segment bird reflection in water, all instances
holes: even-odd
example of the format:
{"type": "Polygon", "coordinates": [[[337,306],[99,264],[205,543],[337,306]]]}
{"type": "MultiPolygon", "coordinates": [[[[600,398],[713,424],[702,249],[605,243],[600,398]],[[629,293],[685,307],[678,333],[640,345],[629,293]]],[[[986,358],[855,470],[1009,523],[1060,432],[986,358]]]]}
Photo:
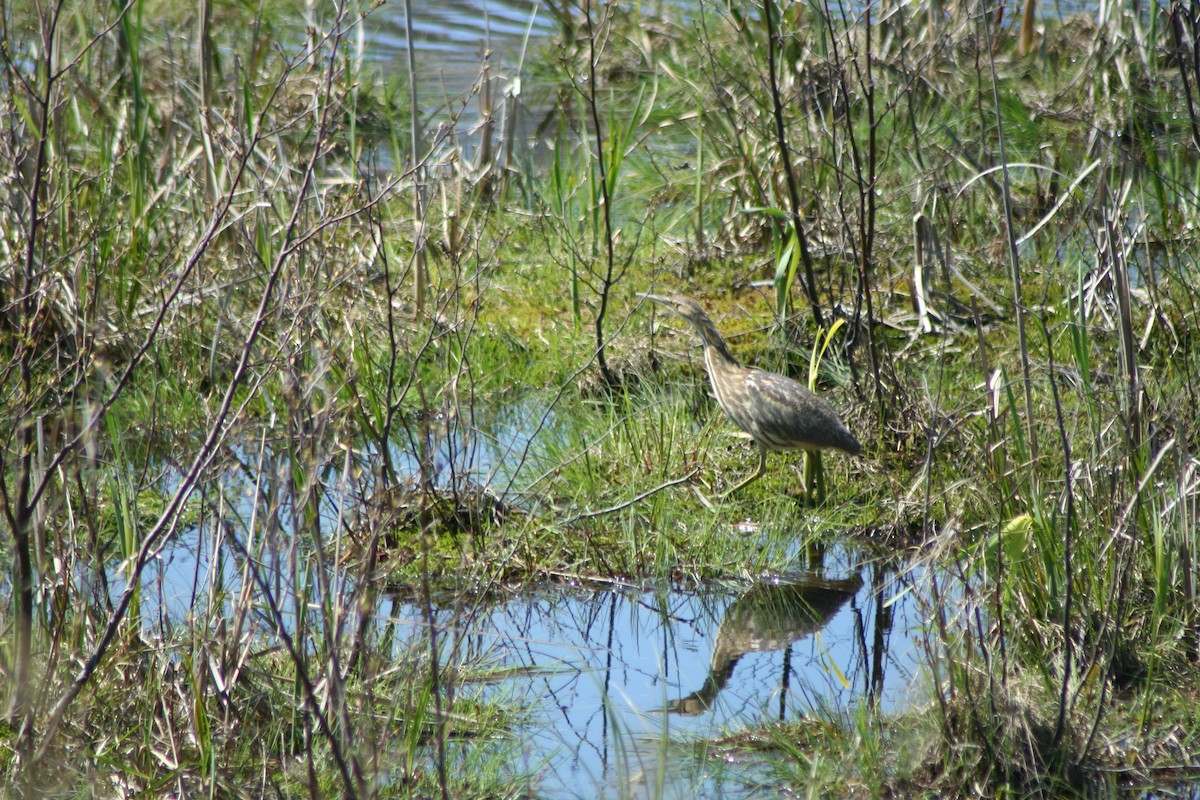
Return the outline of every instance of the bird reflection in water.
{"type": "Polygon", "coordinates": [[[699,715],[708,710],[719,693],[727,684],[740,658],[748,653],[782,650],[799,640],[822,629],[862,586],[862,579],[857,575],[836,581],[820,578],[782,583],[758,583],[737,598],[726,611],[717,631],[707,679],[698,691],[668,704],[667,711],[688,716],[699,715]]]}

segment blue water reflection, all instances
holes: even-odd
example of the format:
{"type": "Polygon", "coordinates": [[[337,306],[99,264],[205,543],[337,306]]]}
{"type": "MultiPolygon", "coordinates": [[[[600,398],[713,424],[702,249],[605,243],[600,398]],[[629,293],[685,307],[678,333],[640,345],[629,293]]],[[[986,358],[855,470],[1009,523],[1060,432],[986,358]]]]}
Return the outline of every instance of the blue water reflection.
{"type": "MultiPolygon", "coordinates": [[[[523,732],[527,765],[536,776],[534,790],[549,797],[655,796],[663,784],[666,796],[719,797],[763,791],[755,765],[735,769],[693,756],[688,744],[774,721],[794,721],[811,718],[846,720],[858,703],[874,701],[886,712],[909,703],[919,654],[912,633],[919,630],[913,593],[903,591],[908,578],[878,562],[856,568],[851,550],[840,549],[826,557],[824,568],[770,580],[681,590],[626,586],[597,589],[558,587],[518,596],[485,609],[466,606],[436,612],[451,659],[485,657],[504,676],[491,690],[530,709],[534,720],[523,732]],[[714,653],[728,637],[728,624],[756,616],[757,633],[740,637],[740,650],[716,692],[702,704],[681,708],[680,703],[713,683],[714,653]],[[786,616],[796,603],[783,599],[798,585],[807,587],[810,609],[772,629],[771,609],[786,616]],[[814,586],[827,595],[823,598],[811,595],[814,586]]],[[[422,614],[415,606],[401,612],[411,636],[420,635],[422,614]]]]}

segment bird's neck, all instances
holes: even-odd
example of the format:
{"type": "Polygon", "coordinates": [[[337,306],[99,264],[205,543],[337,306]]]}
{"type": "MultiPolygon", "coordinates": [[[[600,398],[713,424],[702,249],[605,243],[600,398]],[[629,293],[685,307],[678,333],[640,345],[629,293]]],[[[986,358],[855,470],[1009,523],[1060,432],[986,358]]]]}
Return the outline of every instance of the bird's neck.
{"type": "Polygon", "coordinates": [[[705,320],[705,324],[699,326],[699,331],[704,344],[704,349],[706,365],[715,362],[727,365],[740,366],[737,360],[730,351],[723,337],[713,324],[705,320]]]}

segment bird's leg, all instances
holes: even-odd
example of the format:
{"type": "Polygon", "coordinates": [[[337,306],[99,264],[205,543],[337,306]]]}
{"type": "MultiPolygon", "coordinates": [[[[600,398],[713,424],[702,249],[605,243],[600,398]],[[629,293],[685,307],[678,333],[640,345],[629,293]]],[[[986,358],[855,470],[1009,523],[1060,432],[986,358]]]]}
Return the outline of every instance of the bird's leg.
{"type": "Polygon", "coordinates": [[[821,455],[819,450],[805,450],[804,455],[804,461],[802,475],[802,492],[805,498],[815,504],[823,502],[825,495],[825,488],[821,455]]]}
{"type": "Polygon", "coordinates": [[[825,499],[825,484],[822,457],[820,451],[814,451],[812,457],[815,462],[816,484],[816,490],[817,494],[816,499],[816,503],[823,503],[825,499]]]}
{"type": "Polygon", "coordinates": [[[760,443],[758,443],[760,459],[756,471],[733,487],[727,490],[720,495],[721,498],[727,497],[763,475],[766,469],[767,449],[760,443]]]}

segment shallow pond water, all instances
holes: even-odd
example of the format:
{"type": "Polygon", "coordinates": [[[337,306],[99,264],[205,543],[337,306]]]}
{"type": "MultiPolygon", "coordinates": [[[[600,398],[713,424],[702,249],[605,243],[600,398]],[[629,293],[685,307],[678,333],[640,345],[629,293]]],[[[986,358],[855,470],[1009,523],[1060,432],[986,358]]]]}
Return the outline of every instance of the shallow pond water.
{"type": "MultiPolygon", "coordinates": [[[[798,531],[788,573],[699,585],[597,583],[445,595],[428,608],[406,596],[383,596],[375,609],[376,629],[394,631],[396,653],[426,652],[431,613],[442,664],[462,675],[477,675],[483,665],[491,679],[474,687],[483,697],[522,710],[518,753],[505,753],[507,774],[529,782],[531,791],[545,797],[650,796],[762,796],[766,757],[732,764],[697,756],[697,743],[775,721],[846,720],[859,703],[874,702],[886,711],[908,706],[918,666],[919,606],[906,565],[874,559],[854,546],[805,544],[798,531]]],[[[173,539],[143,575],[142,624],[167,638],[171,628],[204,616],[207,603],[224,604],[215,614],[226,617],[247,573],[243,551],[229,539],[261,542],[253,560],[289,630],[298,612],[294,581],[313,566],[308,533],[296,553],[287,455],[247,446],[232,453],[227,480],[220,488],[220,527],[214,512],[173,539]]],[[[404,480],[413,480],[423,461],[431,486],[481,485],[501,496],[551,467],[556,455],[545,447],[569,425],[544,403],[522,401],[497,410],[446,416],[428,415],[397,434],[390,458],[404,480]]],[[[317,524],[326,546],[327,584],[352,608],[354,576],[340,569],[342,538],[362,499],[369,496],[375,453],[367,448],[327,463],[317,524]]],[[[714,515],[711,524],[733,536],[753,534],[714,515]]],[[[256,609],[267,603],[258,586],[248,595],[256,609]]],[[[120,575],[112,576],[109,588],[121,591],[120,575]]],[[[453,746],[475,747],[468,736],[453,746]]]]}
{"type": "MultiPolygon", "coordinates": [[[[470,91],[486,61],[499,76],[508,75],[517,69],[527,36],[536,44],[552,37],[555,27],[551,14],[537,2],[514,0],[451,0],[447,2],[412,0],[411,6],[414,49],[419,85],[425,85],[428,96],[455,98],[470,91]]],[[[368,26],[369,52],[388,69],[400,73],[407,72],[407,34],[404,2],[390,2],[371,14],[368,26]]]]}
{"type": "MultiPolygon", "coordinates": [[[[881,563],[860,564],[851,548],[806,551],[807,567],[784,576],[682,589],[623,585],[606,587],[552,586],[483,605],[470,602],[434,611],[447,664],[488,662],[502,678],[490,682],[488,692],[528,710],[531,719],[518,734],[525,743],[513,773],[531,775],[531,790],[546,797],[686,796],[691,797],[763,796],[764,761],[754,759],[734,765],[697,757],[693,744],[775,721],[845,719],[860,702],[877,702],[886,711],[910,704],[917,668],[915,603],[902,574],[881,563]]],[[[412,637],[422,636],[428,616],[417,606],[404,605],[392,619],[412,637]]]]}
{"type": "MultiPolygon", "coordinates": [[[[492,75],[509,81],[517,76],[518,70],[528,66],[529,53],[552,39],[560,29],[558,16],[565,12],[578,17],[579,5],[538,0],[451,0],[444,2],[413,0],[409,5],[418,85],[423,96],[433,103],[456,100],[470,93],[486,63],[492,75]]],[[[406,3],[393,0],[376,9],[367,19],[366,36],[368,53],[390,73],[408,74],[406,3]]],[[[1074,14],[1095,15],[1099,4],[1088,0],[1060,0],[1045,4],[1038,11],[1050,17],[1063,18],[1074,14]]],[[[663,5],[675,6],[683,15],[694,14],[702,7],[717,15],[726,13],[724,4],[706,4],[701,0],[674,0],[638,8],[650,16],[667,14],[663,5]]],[[[1021,5],[1013,5],[1010,13],[1021,14],[1021,5]]]]}
{"type": "MultiPolygon", "coordinates": [[[[474,686],[481,697],[521,710],[516,748],[503,749],[506,774],[528,782],[531,793],[546,797],[760,797],[781,794],[767,785],[771,754],[733,760],[700,756],[700,743],[776,721],[847,721],[860,703],[877,703],[884,712],[908,708],[918,697],[920,615],[919,576],[902,564],[868,560],[855,547],[839,546],[798,548],[795,569],[786,574],[684,587],[622,584],[552,585],[529,590],[460,595],[429,607],[402,597],[383,597],[375,619],[395,634],[396,652],[427,652],[430,611],[435,623],[442,667],[475,676],[483,666],[489,679],[474,686]]],[[[218,582],[231,596],[239,589],[240,559],[228,552],[214,565],[209,547],[186,535],[165,551],[145,579],[144,625],[179,624],[206,603],[205,586],[218,582]]],[[[269,577],[286,619],[295,604],[284,568],[269,577]]],[[[491,746],[456,737],[472,731],[456,730],[455,748],[491,746]]],[[[263,559],[260,568],[288,562],[282,555],[263,559]]]]}

